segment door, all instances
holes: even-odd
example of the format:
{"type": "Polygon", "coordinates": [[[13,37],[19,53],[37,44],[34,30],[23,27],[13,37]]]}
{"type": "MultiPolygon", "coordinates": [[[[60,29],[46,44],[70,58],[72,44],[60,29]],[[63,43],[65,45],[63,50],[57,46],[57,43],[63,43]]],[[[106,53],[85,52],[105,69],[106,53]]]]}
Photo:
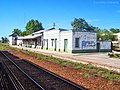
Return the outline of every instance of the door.
{"type": "Polygon", "coordinates": [[[68,48],[68,39],[64,39],[64,52],[66,52],[68,48]]]}
{"type": "Polygon", "coordinates": [[[17,45],[17,38],[15,38],[14,43],[14,45],[17,45]]]}
{"type": "Polygon", "coordinates": [[[55,49],[54,49],[56,52],[57,48],[57,39],[55,39],[55,49]]]}
{"type": "Polygon", "coordinates": [[[97,46],[97,52],[101,51],[100,50],[100,43],[98,41],[97,46]]]}
{"type": "Polygon", "coordinates": [[[46,45],[47,45],[46,49],[48,50],[48,39],[46,39],[46,45]]]}
{"type": "Polygon", "coordinates": [[[35,47],[34,48],[38,47],[37,46],[37,39],[35,39],[35,47]]]}

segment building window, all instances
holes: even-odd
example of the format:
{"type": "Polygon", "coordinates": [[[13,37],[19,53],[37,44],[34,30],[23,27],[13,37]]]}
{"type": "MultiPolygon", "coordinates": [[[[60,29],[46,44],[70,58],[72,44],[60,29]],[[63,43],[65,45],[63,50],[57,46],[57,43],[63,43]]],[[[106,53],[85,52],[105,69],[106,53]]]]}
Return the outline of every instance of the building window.
{"type": "Polygon", "coordinates": [[[75,48],[79,48],[79,38],[75,38],[75,48]]]}
{"type": "Polygon", "coordinates": [[[55,39],[51,39],[51,44],[53,47],[54,40],[55,39]]]}

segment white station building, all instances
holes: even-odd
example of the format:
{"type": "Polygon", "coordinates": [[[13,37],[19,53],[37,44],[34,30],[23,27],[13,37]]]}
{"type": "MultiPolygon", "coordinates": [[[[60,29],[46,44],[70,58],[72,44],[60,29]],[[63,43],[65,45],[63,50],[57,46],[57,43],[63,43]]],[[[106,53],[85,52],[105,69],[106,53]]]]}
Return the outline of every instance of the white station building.
{"type": "Polygon", "coordinates": [[[39,31],[31,34],[31,35],[26,36],[22,37],[18,37],[17,41],[20,42],[16,45],[21,45],[25,47],[41,49],[56,51],[60,52],[77,53],[84,52],[88,52],[105,51],[111,51],[111,42],[104,41],[104,42],[99,41],[98,43],[97,38],[97,37],[95,32],[82,32],[74,30],[59,29],[51,28],[53,29],[41,30],[39,31]]]}

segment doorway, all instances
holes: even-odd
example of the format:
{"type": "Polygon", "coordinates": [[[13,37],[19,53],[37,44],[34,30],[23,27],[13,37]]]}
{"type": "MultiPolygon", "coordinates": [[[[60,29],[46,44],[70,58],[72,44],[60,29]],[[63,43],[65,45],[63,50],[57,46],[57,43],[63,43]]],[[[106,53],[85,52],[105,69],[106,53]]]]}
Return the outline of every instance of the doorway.
{"type": "Polygon", "coordinates": [[[48,51],[48,39],[46,39],[46,48],[48,51]]]}
{"type": "Polygon", "coordinates": [[[97,52],[100,52],[100,43],[98,41],[97,46],[97,52]]]}
{"type": "Polygon", "coordinates": [[[64,52],[67,52],[68,46],[68,39],[64,39],[64,52]]]}
{"type": "Polygon", "coordinates": [[[54,49],[56,52],[57,48],[57,39],[55,39],[55,49],[54,49]]]}

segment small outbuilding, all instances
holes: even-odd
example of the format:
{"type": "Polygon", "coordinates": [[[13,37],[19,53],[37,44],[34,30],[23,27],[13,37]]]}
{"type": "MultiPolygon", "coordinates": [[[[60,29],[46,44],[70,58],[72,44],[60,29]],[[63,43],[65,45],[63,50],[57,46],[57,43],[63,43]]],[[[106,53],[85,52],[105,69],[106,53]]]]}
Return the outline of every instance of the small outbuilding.
{"type": "Polygon", "coordinates": [[[17,45],[17,40],[19,36],[17,33],[13,33],[9,35],[9,45],[17,45]]]}

